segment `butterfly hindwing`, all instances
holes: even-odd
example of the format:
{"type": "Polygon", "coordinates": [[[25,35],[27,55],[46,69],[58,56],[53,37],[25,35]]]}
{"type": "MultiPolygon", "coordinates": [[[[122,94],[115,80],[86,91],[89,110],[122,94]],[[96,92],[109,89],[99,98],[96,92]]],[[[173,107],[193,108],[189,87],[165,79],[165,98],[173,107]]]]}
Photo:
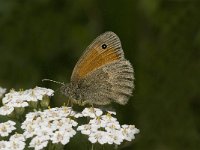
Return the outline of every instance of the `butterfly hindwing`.
{"type": "Polygon", "coordinates": [[[79,85],[80,89],[81,89],[80,93],[82,98],[88,103],[93,103],[99,105],[104,105],[108,104],[113,101],[123,105],[126,104],[129,98],[132,94],[132,91],[134,87],[133,79],[134,81],[133,73],[133,69],[129,61],[125,60],[115,61],[104,66],[99,68],[87,76],[83,79],[80,80],[79,85]]]}

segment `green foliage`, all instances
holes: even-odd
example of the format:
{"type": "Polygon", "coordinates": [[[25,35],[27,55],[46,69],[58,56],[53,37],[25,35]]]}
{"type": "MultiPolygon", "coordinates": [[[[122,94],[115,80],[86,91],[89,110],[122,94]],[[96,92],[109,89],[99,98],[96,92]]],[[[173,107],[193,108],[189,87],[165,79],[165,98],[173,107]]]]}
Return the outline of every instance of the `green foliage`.
{"type": "Polygon", "coordinates": [[[70,75],[75,64],[83,51],[96,36],[105,31],[110,30],[118,34],[121,40],[126,57],[130,60],[135,69],[135,82],[136,86],[133,97],[127,106],[115,106],[122,121],[133,123],[140,129],[140,133],[132,145],[123,149],[130,149],[141,150],[146,149],[163,150],[167,149],[174,150],[180,149],[191,150],[195,150],[200,149],[200,94],[199,90],[200,80],[200,17],[200,3],[196,0],[157,0],[119,1],[113,0],[107,1],[77,0],[79,1],[53,0],[0,0],[0,86],[10,88],[28,88],[40,85],[56,88],[58,87],[51,84],[44,84],[40,82],[44,78],[52,78],[52,79],[66,82],[70,79],[70,75]]]}

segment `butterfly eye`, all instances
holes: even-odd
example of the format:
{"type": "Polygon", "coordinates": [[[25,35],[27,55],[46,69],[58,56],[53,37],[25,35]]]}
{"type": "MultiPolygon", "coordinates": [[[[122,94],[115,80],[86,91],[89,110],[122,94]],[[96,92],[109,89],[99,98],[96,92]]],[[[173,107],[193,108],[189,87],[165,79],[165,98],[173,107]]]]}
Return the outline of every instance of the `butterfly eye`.
{"type": "Polygon", "coordinates": [[[107,47],[106,43],[105,45],[104,43],[102,46],[102,49],[106,49],[107,47]]]}

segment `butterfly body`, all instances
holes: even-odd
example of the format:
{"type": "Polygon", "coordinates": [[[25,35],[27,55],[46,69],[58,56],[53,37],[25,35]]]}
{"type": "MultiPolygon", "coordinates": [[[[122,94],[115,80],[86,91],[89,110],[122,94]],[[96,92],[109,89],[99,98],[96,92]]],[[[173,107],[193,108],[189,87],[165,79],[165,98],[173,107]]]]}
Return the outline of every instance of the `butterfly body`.
{"type": "Polygon", "coordinates": [[[77,63],[72,74],[70,83],[63,86],[61,88],[62,93],[68,97],[76,103],[88,104],[105,105],[109,104],[112,102],[116,102],[123,105],[126,104],[129,98],[132,94],[132,91],[134,86],[133,81],[134,79],[132,66],[129,61],[124,58],[124,54],[122,49],[120,40],[116,34],[112,32],[106,32],[95,39],[91,45],[86,49],[82,56],[77,63]]]}

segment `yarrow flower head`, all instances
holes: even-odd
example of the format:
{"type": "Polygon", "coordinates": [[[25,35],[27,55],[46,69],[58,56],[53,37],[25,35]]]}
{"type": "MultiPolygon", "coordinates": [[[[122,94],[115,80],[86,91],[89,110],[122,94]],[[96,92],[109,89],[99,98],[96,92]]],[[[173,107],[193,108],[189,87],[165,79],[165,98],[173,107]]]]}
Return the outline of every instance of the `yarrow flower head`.
{"type": "Polygon", "coordinates": [[[4,115],[3,116],[11,114],[14,110],[14,107],[9,106],[5,105],[1,107],[0,108],[0,115],[4,115]]]}
{"type": "Polygon", "coordinates": [[[47,146],[48,142],[48,140],[45,140],[41,137],[36,136],[36,137],[33,138],[29,144],[29,147],[35,148],[35,150],[38,150],[43,149],[47,146]]]}
{"type": "Polygon", "coordinates": [[[25,138],[23,134],[16,133],[12,135],[9,140],[12,141],[25,141],[25,138]]]}
{"type": "Polygon", "coordinates": [[[0,123],[0,137],[5,137],[9,135],[12,131],[16,129],[15,126],[16,123],[13,121],[9,120],[9,121],[2,123],[0,123]]]}
{"type": "Polygon", "coordinates": [[[23,150],[25,147],[25,139],[23,135],[24,134],[20,134],[16,133],[15,134],[11,136],[8,142],[9,144],[9,149],[14,150],[23,150]]]}
{"type": "Polygon", "coordinates": [[[85,108],[82,112],[83,116],[92,118],[96,118],[97,116],[101,116],[103,113],[101,109],[97,108],[96,108],[90,107],[92,108],[85,108]]]}
{"type": "Polygon", "coordinates": [[[22,134],[15,133],[15,134],[10,137],[9,141],[0,141],[0,150],[24,150],[26,144],[25,143],[25,139],[22,134]]]}

